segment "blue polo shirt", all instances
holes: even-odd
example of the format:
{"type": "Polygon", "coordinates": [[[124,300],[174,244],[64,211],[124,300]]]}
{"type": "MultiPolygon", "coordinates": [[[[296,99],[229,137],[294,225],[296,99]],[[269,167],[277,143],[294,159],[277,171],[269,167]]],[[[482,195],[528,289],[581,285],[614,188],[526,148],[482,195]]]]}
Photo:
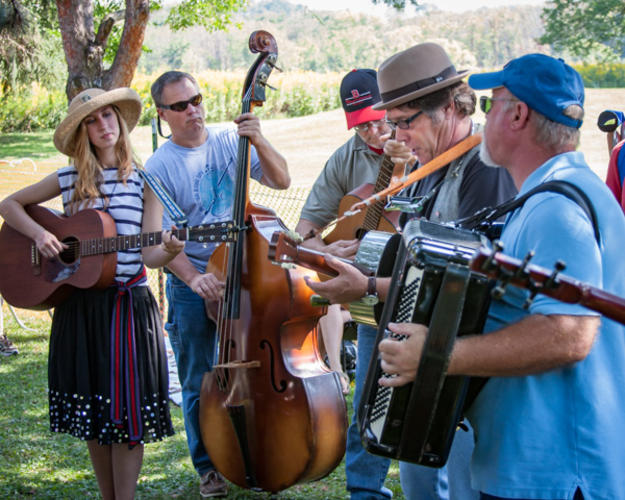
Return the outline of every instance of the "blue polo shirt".
{"type": "MultiPolygon", "coordinates": [[[[533,376],[491,378],[478,396],[468,415],[475,432],[476,444],[471,466],[473,488],[492,495],[515,498],[572,499],[576,488],[580,487],[586,499],[625,499],[625,326],[603,317],[600,330],[590,353],[583,361],[533,376]]],[[[571,182],[584,190],[596,210],[601,238],[599,246],[595,240],[592,224],[584,212],[575,202],[559,194],[547,192],[531,196],[523,206],[509,216],[502,235],[504,253],[522,259],[530,249],[536,253],[531,263],[551,269],[559,258],[567,264],[564,274],[625,298],[625,267],[622,260],[625,247],[625,217],[605,184],[589,169],[581,153],[571,152],[554,157],[533,172],[521,187],[520,195],[546,181],[559,179],[571,182]]],[[[502,300],[492,302],[486,331],[491,331],[519,320],[529,314],[597,315],[592,311],[578,305],[563,303],[545,296],[538,295],[527,312],[521,308],[528,291],[509,286],[502,300]]]]}

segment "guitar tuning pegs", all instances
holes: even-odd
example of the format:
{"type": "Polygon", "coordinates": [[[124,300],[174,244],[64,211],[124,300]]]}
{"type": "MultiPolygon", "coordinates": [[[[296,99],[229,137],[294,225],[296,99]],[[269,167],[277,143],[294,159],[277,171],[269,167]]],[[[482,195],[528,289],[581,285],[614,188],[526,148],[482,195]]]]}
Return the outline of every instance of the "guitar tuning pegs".
{"type": "Polygon", "coordinates": [[[544,284],[544,288],[550,288],[554,286],[557,275],[561,272],[566,268],[566,264],[561,260],[557,260],[554,266],[554,269],[549,277],[544,284]]]}
{"type": "Polygon", "coordinates": [[[535,252],[530,250],[526,255],[515,273],[515,277],[519,278],[523,277],[523,275],[525,272],[530,260],[532,259],[535,254],[535,252]]]}
{"type": "Polygon", "coordinates": [[[495,240],[493,243],[493,249],[482,266],[482,270],[487,271],[491,269],[497,265],[493,265],[495,258],[495,254],[502,251],[504,247],[503,243],[499,240],[495,240]]]}
{"type": "Polygon", "coordinates": [[[498,300],[502,298],[505,293],[506,283],[502,283],[502,284],[495,286],[491,291],[491,295],[494,299],[498,300]]]}
{"type": "Polygon", "coordinates": [[[535,288],[531,290],[529,295],[523,304],[523,309],[528,310],[537,294],[538,291],[535,288]]]}

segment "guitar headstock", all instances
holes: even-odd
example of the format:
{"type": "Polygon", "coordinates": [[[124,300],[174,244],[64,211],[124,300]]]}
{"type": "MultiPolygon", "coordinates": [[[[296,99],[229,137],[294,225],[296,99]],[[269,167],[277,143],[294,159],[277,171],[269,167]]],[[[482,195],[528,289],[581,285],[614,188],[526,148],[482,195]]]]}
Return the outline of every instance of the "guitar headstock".
{"type": "Polygon", "coordinates": [[[184,239],[191,241],[195,241],[209,243],[217,243],[230,242],[234,241],[236,233],[233,221],[225,221],[215,223],[190,227],[178,230],[178,234],[184,239]]]}
{"type": "Polygon", "coordinates": [[[271,261],[276,264],[292,264],[297,260],[298,254],[298,246],[304,239],[297,233],[293,231],[277,231],[273,233],[269,246],[268,256],[271,261]]]}
{"type": "Polygon", "coordinates": [[[544,294],[565,302],[572,302],[570,288],[576,286],[572,280],[562,276],[558,276],[566,267],[562,261],[557,261],[552,271],[529,263],[535,253],[529,252],[522,260],[500,253],[503,247],[496,243],[494,251],[484,247],[480,248],[471,261],[470,266],[471,270],[485,275],[498,281],[491,293],[494,298],[500,298],[504,295],[506,287],[510,284],[530,290],[530,295],[524,305],[525,309],[529,307],[535,296],[539,293],[544,294]]]}

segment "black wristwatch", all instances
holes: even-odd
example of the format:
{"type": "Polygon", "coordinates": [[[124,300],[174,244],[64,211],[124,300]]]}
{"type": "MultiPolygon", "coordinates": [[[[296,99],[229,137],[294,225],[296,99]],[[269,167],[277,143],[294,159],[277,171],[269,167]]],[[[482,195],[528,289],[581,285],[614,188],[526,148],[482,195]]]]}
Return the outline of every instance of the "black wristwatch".
{"type": "Polygon", "coordinates": [[[371,275],[368,279],[367,288],[367,292],[360,300],[364,305],[372,306],[376,305],[379,301],[376,285],[376,277],[371,275]]]}

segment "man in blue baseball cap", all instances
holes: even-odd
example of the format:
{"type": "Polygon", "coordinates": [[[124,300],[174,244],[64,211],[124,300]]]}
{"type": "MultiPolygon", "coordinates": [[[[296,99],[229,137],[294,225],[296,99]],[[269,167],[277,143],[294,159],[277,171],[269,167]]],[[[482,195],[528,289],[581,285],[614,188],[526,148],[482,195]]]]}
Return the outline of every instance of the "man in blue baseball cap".
{"type": "MultiPolygon", "coordinates": [[[[467,413],[477,436],[471,466],[472,485],[484,499],[625,499],[625,447],[620,444],[625,421],[625,327],[577,304],[564,303],[540,293],[524,308],[530,292],[510,285],[500,299],[492,300],[486,334],[456,338],[447,374],[490,377],[467,413]]],[[[487,117],[481,154],[484,161],[508,169],[521,195],[551,180],[566,181],[587,198],[590,209],[584,210],[581,203],[554,191],[536,192],[507,217],[501,238],[506,253],[520,259],[534,251],[532,263],[551,268],[557,260],[565,260],[567,275],[620,296],[625,296],[622,255],[625,244],[625,217],[602,180],[590,170],[581,152],[577,152],[583,115],[584,91],[580,75],[561,60],[535,53],[510,61],[502,71],[471,76],[468,83],[477,90],[493,89],[491,96],[481,98],[480,104],[487,117]]],[[[389,338],[380,343],[383,370],[399,375],[380,383],[399,386],[414,378],[427,329],[424,325],[402,324],[389,326],[392,331],[410,336],[403,344],[389,338]]]]}

